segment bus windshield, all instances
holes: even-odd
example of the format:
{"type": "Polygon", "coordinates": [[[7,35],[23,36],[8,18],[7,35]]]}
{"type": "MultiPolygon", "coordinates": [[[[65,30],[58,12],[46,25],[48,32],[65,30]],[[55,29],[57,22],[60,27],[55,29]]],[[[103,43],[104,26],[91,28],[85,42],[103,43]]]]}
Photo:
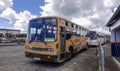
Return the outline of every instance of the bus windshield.
{"type": "Polygon", "coordinates": [[[28,41],[41,42],[55,42],[57,39],[57,19],[55,18],[42,18],[38,19],[35,19],[30,21],[29,23],[28,34],[28,39],[27,37],[28,41]]]}
{"type": "Polygon", "coordinates": [[[92,32],[91,30],[90,35],[91,40],[96,40],[97,38],[97,33],[93,31],[92,32]]]}

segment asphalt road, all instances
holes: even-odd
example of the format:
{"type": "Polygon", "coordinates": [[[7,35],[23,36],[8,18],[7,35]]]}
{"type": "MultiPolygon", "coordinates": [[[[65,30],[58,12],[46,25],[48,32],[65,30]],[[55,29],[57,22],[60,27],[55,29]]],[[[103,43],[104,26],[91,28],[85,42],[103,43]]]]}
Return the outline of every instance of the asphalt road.
{"type": "Polygon", "coordinates": [[[0,46],[0,71],[98,71],[98,63],[96,47],[92,48],[94,47],[89,48],[87,51],[82,51],[76,54],[75,55],[72,59],[64,62],[60,64],[55,63],[45,62],[35,60],[27,58],[24,55],[24,47],[23,45],[19,46],[21,45],[17,46],[0,46]]]}

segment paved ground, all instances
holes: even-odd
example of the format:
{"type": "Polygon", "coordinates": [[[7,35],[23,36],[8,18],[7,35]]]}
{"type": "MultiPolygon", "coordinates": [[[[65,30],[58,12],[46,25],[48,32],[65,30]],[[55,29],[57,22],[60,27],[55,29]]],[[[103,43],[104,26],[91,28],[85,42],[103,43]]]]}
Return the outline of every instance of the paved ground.
{"type": "Polygon", "coordinates": [[[75,55],[71,60],[67,61],[64,62],[60,64],[54,63],[45,62],[33,60],[28,58],[24,57],[24,47],[23,45],[19,46],[21,45],[17,46],[0,46],[0,71],[98,71],[98,63],[96,55],[97,51],[96,53],[96,48],[92,48],[92,47],[86,51],[82,51],[75,55]]]}
{"type": "MultiPolygon", "coordinates": [[[[0,43],[0,46],[6,46],[13,45],[17,45],[19,44],[16,42],[12,43],[0,43]]],[[[19,45],[24,45],[26,43],[20,43],[19,45]]]]}
{"type": "Polygon", "coordinates": [[[111,47],[109,43],[108,45],[104,45],[103,47],[105,54],[105,68],[106,70],[104,71],[120,71],[120,69],[117,65],[113,59],[111,55],[111,47]]]}

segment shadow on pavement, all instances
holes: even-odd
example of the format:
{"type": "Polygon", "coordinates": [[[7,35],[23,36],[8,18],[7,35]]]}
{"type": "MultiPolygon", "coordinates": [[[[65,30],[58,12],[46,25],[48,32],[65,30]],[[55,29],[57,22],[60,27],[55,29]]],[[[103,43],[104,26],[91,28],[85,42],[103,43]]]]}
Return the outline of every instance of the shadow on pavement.
{"type": "Polygon", "coordinates": [[[65,62],[59,63],[50,62],[44,61],[34,60],[29,63],[39,66],[40,65],[47,67],[46,66],[51,68],[51,67],[55,68],[56,67],[61,67],[64,63],[65,62]]]}
{"type": "Polygon", "coordinates": [[[92,45],[90,46],[88,47],[90,48],[97,48],[99,46],[92,45]]]}
{"type": "MultiPolygon", "coordinates": [[[[52,68],[58,67],[58,68],[64,65],[67,62],[71,61],[73,59],[79,55],[84,52],[87,51],[86,49],[84,49],[74,54],[72,58],[66,60],[60,63],[48,62],[46,61],[33,60],[30,62],[30,64],[33,64],[37,66],[45,66],[45,67],[50,67],[51,68],[52,67],[52,68]]],[[[88,50],[89,50],[89,49],[88,50]]]]}

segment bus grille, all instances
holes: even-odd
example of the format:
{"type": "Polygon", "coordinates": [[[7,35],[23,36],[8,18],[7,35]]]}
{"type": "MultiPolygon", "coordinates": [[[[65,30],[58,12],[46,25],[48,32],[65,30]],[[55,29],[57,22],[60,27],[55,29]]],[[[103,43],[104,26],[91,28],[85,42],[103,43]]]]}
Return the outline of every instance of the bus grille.
{"type": "Polygon", "coordinates": [[[41,51],[51,51],[52,53],[53,49],[54,48],[40,48],[32,47],[32,50],[41,51]]]}

